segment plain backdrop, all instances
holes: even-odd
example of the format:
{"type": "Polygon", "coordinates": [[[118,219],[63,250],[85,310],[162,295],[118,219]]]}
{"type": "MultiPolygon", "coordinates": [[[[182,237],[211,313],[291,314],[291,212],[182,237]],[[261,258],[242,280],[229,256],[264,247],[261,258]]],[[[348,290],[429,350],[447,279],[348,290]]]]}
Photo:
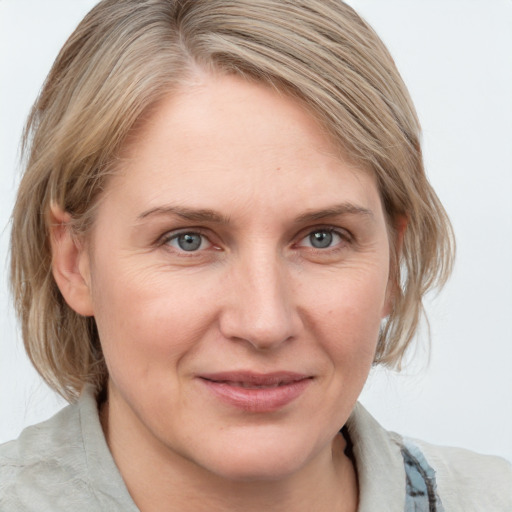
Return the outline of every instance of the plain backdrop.
{"type": "MultiPolygon", "coordinates": [[[[351,4],[374,26],[392,53],[415,102],[423,128],[427,172],[453,222],[458,245],[454,275],[442,293],[427,300],[432,339],[430,357],[425,329],[420,336],[411,362],[400,375],[378,369],[373,372],[360,399],[386,428],[439,444],[463,446],[480,452],[499,454],[512,461],[512,31],[512,0],[351,0],[351,4]]],[[[0,262],[2,270],[0,279],[0,442],[16,437],[23,427],[49,417],[65,403],[41,382],[27,360],[16,325],[7,285],[9,219],[20,171],[17,163],[20,133],[28,111],[58,51],[80,19],[95,4],[95,0],[0,0],[0,262]]]]}

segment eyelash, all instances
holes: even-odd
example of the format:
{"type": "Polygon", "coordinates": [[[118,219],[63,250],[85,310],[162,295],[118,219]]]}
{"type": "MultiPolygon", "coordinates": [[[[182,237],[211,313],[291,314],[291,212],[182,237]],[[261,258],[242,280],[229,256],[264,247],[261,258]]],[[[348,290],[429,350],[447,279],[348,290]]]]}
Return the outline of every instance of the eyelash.
{"type": "MultiPolygon", "coordinates": [[[[319,226],[315,227],[311,227],[299,234],[299,241],[293,244],[294,247],[302,247],[309,251],[313,251],[317,253],[329,253],[338,251],[343,249],[345,245],[353,243],[353,236],[347,230],[331,226],[319,226]],[[322,232],[340,237],[340,240],[336,245],[320,248],[309,245],[300,245],[306,240],[314,234],[322,232]]],[[[205,231],[200,228],[187,228],[189,229],[170,232],[166,232],[158,241],[158,246],[164,246],[170,250],[183,257],[192,257],[200,255],[206,250],[212,247],[217,248],[205,231]],[[170,246],[170,242],[177,239],[181,236],[186,235],[198,235],[202,237],[201,246],[205,239],[210,245],[206,248],[189,251],[170,246]]]]}
{"type": "Polygon", "coordinates": [[[335,227],[329,226],[321,226],[319,227],[309,228],[307,232],[303,237],[302,235],[299,242],[297,245],[301,246],[301,243],[316,233],[326,233],[329,235],[335,235],[339,237],[340,241],[336,244],[324,248],[320,248],[312,246],[302,246],[318,252],[336,251],[341,249],[340,244],[348,244],[352,242],[352,237],[346,230],[335,227]]]}
{"type": "Polygon", "coordinates": [[[214,245],[209,238],[205,232],[199,228],[189,228],[191,229],[182,230],[175,232],[168,232],[163,235],[159,240],[158,245],[163,246],[167,246],[173,250],[181,256],[185,256],[190,257],[202,252],[205,250],[187,251],[183,249],[174,248],[170,244],[173,240],[177,240],[180,236],[191,235],[198,235],[202,238],[201,246],[206,239],[210,245],[214,245]]]}

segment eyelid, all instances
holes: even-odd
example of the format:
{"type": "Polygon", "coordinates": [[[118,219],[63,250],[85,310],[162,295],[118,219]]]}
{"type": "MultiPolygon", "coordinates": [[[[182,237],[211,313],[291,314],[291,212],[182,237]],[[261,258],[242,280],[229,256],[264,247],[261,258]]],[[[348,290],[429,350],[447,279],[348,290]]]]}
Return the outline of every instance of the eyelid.
{"type": "Polygon", "coordinates": [[[210,236],[203,228],[193,227],[188,227],[168,231],[158,238],[157,243],[158,246],[166,246],[171,248],[177,252],[181,254],[185,253],[188,256],[192,255],[195,253],[200,253],[207,249],[208,249],[215,245],[212,241],[210,236]],[[169,242],[176,239],[181,235],[185,235],[186,234],[195,234],[199,235],[204,239],[208,240],[208,247],[194,251],[187,251],[171,246],[169,242]]]}
{"type": "MultiPolygon", "coordinates": [[[[167,231],[156,240],[155,245],[160,246],[166,245],[182,255],[184,253],[190,256],[194,254],[200,253],[212,247],[220,251],[219,245],[212,241],[211,231],[201,227],[187,227],[172,229],[167,231]],[[177,238],[181,235],[188,234],[197,234],[208,241],[208,247],[194,251],[186,251],[170,246],[169,242],[177,238]]],[[[318,225],[305,228],[294,237],[297,242],[293,243],[294,246],[301,246],[316,251],[326,252],[330,249],[334,249],[339,248],[340,243],[328,248],[316,248],[312,246],[300,245],[304,240],[313,233],[320,231],[324,231],[336,234],[346,243],[354,243],[354,238],[351,232],[345,228],[339,226],[327,225],[318,225]]]]}
{"type": "Polygon", "coordinates": [[[316,232],[323,231],[337,234],[343,239],[349,241],[353,240],[353,236],[351,232],[345,228],[337,226],[327,225],[315,225],[302,230],[299,233],[296,238],[302,240],[312,234],[316,232]]]}

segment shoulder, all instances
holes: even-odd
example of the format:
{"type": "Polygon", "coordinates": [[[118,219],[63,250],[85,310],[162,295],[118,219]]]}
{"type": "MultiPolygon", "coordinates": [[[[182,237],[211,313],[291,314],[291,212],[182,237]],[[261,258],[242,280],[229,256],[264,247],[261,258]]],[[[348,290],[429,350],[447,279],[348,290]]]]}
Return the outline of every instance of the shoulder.
{"type": "Polygon", "coordinates": [[[512,465],[507,461],[499,457],[479,454],[462,448],[436,446],[422,441],[414,440],[413,442],[421,451],[428,462],[435,472],[437,487],[446,510],[463,510],[468,512],[488,510],[497,511],[512,511],[512,465]]]}
{"type": "Polygon", "coordinates": [[[0,511],[33,512],[88,512],[92,510],[134,512],[138,510],[133,502],[111,455],[100,424],[96,399],[92,387],[86,386],[78,402],[65,408],[47,421],[25,429],[17,440],[0,446],[0,511]]]}
{"type": "Polygon", "coordinates": [[[45,422],[26,428],[16,440],[0,445],[0,509],[21,511],[42,510],[60,510],[59,503],[63,500],[62,489],[72,487],[77,498],[84,497],[87,493],[87,484],[84,480],[85,469],[85,460],[81,455],[79,410],[77,405],[70,405],[45,422]]]}
{"type": "Polygon", "coordinates": [[[436,446],[422,441],[407,438],[383,428],[364,408],[361,404],[357,404],[347,424],[349,436],[353,446],[360,488],[360,512],[411,510],[435,510],[439,512],[512,512],[512,467],[510,463],[498,457],[477,454],[466,449],[436,446]]]}

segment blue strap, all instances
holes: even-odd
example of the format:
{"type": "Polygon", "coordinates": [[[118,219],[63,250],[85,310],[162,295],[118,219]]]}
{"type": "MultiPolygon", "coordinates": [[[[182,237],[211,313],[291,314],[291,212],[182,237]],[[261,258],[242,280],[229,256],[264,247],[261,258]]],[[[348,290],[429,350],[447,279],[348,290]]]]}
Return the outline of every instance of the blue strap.
{"type": "Polygon", "coordinates": [[[444,508],[438,495],[435,475],[435,471],[428,463],[418,446],[408,439],[404,439],[401,451],[404,460],[404,464],[406,475],[406,500],[404,512],[444,512],[444,508]]]}

